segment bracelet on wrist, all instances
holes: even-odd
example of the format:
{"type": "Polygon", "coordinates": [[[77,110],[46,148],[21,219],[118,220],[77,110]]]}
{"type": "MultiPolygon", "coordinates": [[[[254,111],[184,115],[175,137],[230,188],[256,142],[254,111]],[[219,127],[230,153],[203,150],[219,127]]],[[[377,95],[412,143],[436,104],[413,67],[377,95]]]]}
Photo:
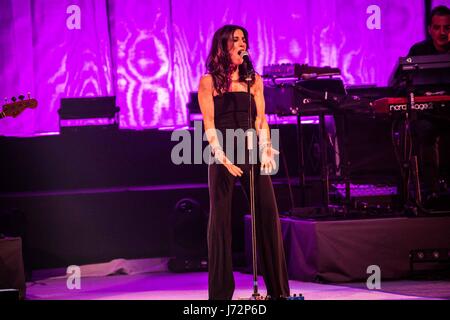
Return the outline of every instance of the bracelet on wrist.
{"type": "Polygon", "coordinates": [[[264,143],[260,143],[259,146],[261,150],[263,150],[267,147],[272,147],[272,143],[270,142],[262,142],[264,143]]]}
{"type": "Polygon", "coordinates": [[[211,146],[211,151],[214,156],[216,153],[216,152],[221,151],[223,151],[222,147],[220,145],[218,146],[211,146]]]}

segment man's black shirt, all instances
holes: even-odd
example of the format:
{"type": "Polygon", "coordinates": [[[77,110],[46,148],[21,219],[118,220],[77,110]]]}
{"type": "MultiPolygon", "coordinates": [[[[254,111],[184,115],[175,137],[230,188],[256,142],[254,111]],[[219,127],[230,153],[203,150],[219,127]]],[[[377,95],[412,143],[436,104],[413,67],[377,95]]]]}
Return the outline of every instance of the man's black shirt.
{"type": "Polygon", "coordinates": [[[436,49],[432,41],[433,40],[424,40],[426,41],[419,42],[415,44],[411,47],[409,51],[408,56],[432,55],[439,54],[441,53],[436,50],[436,49]]]}

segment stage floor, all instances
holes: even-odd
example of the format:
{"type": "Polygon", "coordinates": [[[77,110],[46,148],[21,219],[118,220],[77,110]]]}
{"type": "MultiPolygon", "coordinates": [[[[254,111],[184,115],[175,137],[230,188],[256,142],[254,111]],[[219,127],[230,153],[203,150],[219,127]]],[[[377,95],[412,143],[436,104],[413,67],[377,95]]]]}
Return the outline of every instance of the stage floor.
{"type": "MultiPolygon", "coordinates": [[[[65,277],[43,279],[27,283],[27,292],[26,299],[31,300],[207,300],[207,272],[184,273],[157,272],[131,275],[119,275],[96,277],[81,277],[81,288],[71,290],[67,289],[65,277]]],[[[406,300],[450,299],[450,281],[431,281],[420,280],[382,281],[380,290],[370,290],[366,288],[365,283],[331,284],[323,284],[290,280],[291,294],[302,293],[306,300],[406,300]]],[[[245,298],[250,296],[252,292],[252,275],[235,272],[236,289],[233,299],[245,298]]],[[[263,280],[259,277],[259,282],[260,293],[264,295],[265,291],[263,280]]]]}

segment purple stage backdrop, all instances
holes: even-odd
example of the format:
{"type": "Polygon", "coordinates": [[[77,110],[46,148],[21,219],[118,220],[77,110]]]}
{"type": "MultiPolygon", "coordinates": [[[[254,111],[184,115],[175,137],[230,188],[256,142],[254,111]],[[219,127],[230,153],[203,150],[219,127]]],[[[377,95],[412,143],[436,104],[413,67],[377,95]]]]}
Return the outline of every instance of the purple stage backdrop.
{"type": "Polygon", "coordinates": [[[233,23],[245,26],[250,34],[250,53],[259,72],[267,64],[294,62],[341,68],[345,84],[370,84],[385,85],[398,57],[406,55],[411,45],[424,38],[424,0],[364,0],[228,1],[171,0],[161,1],[113,0],[0,0],[0,95],[9,97],[30,91],[39,102],[37,110],[27,110],[17,118],[9,118],[0,120],[0,135],[27,135],[58,131],[58,110],[61,97],[75,97],[116,95],[120,113],[120,127],[128,129],[140,129],[185,125],[187,121],[186,105],[191,91],[196,91],[200,76],[205,72],[204,64],[214,31],[224,24],[233,23]]]}

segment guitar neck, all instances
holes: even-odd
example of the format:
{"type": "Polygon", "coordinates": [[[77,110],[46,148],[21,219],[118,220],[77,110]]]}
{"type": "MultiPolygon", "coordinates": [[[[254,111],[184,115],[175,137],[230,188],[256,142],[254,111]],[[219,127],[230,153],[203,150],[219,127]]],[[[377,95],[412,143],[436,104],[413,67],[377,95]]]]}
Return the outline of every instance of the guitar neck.
{"type": "Polygon", "coordinates": [[[15,118],[20,114],[26,109],[29,108],[33,109],[37,107],[37,100],[35,99],[31,99],[23,100],[24,96],[19,96],[19,101],[14,100],[14,102],[8,103],[2,106],[0,106],[0,119],[8,117],[13,117],[15,118]]]}

